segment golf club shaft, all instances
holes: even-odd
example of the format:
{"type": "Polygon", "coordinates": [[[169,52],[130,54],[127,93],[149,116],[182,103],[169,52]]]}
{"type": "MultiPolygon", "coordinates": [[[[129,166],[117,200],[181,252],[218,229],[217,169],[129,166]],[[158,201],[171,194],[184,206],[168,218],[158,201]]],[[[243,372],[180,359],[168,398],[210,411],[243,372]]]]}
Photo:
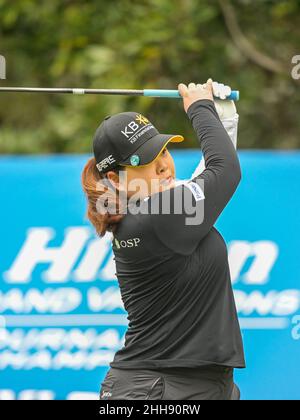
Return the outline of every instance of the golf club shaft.
{"type": "MultiPolygon", "coordinates": [[[[118,95],[137,96],[155,97],[172,98],[182,98],[178,90],[149,89],[139,90],[115,89],[91,89],[69,88],[46,88],[12,87],[0,87],[0,92],[8,92],[31,93],[64,93],[81,95],[86,94],[118,95]]],[[[226,99],[235,101],[239,100],[239,91],[233,90],[230,95],[226,97],[226,99]]]]}

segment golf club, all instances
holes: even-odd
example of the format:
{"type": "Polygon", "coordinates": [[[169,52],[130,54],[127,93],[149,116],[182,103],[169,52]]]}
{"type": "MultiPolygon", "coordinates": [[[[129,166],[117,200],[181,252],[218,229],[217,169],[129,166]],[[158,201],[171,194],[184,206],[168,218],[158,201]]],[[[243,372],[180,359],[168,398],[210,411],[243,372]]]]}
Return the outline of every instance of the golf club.
{"type": "MultiPolygon", "coordinates": [[[[178,90],[151,89],[138,90],[124,89],[93,89],[71,88],[43,88],[21,87],[0,87],[0,92],[40,93],[52,93],[50,94],[58,93],[62,94],[62,93],[82,95],[87,94],[117,95],[140,96],[150,97],[173,98],[180,98],[181,96],[178,90]]],[[[230,95],[225,98],[228,100],[239,101],[239,91],[235,90],[232,90],[230,95]]]]}

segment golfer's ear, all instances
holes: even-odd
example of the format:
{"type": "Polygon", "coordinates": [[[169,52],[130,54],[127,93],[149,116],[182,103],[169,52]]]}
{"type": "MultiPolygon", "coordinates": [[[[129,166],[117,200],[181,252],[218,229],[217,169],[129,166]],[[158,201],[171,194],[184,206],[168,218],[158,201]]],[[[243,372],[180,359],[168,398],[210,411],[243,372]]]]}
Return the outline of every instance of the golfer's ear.
{"type": "Polygon", "coordinates": [[[119,176],[116,172],[112,171],[108,171],[106,174],[106,178],[109,179],[110,182],[114,185],[118,185],[119,183],[119,176]]]}

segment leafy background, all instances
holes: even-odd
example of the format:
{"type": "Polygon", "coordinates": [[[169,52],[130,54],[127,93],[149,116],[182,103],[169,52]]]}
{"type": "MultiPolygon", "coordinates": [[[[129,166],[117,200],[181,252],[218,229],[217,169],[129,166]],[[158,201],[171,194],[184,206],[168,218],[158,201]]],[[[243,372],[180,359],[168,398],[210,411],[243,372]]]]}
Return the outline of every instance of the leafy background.
{"type": "MultiPolygon", "coordinates": [[[[1,86],[116,88],[140,89],[145,88],[175,89],[180,82],[204,82],[210,77],[241,91],[241,99],[237,107],[240,115],[239,148],[276,148],[291,149],[300,147],[300,81],[292,78],[292,57],[300,54],[300,4],[299,0],[279,1],[257,0],[214,0],[110,0],[55,0],[47,1],[27,0],[0,0],[0,53],[7,59],[7,80],[1,80],[1,86]]],[[[161,132],[184,134],[187,141],[175,147],[196,147],[196,139],[189,122],[185,115],[180,100],[133,97],[86,95],[88,96],[0,93],[0,153],[78,153],[91,151],[91,140],[95,130],[104,117],[109,114],[132,110],[144,113],[161,132]]]]}

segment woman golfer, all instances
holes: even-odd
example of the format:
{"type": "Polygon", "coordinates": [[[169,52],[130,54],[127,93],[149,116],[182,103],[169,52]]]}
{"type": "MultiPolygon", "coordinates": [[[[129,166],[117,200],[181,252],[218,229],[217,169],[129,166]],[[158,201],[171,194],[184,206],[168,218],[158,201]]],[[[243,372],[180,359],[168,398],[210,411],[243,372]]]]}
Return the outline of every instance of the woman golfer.
{"type": "Polygon", "coordinates": [[[88,217],[99,235],[103,235],[108,231],[113,232],[112,244],[116,265],[116,271],[122,298],[129,322],[125,337],[124,347],[117,352],[101,385],[100,399],[136,400],[140,399],[163,400],[229,400],[239,399],[239,391],[233,381],[233,369],[245,367],[243,347],[231,283],[226,245],[221,235],[213,226],[235,191],[241,179],[240,167],[236,151],[219,117],[213,98],[213,84],[210,78],[205,84],[179,84],[178,88],[183,99],[184,108],[197,136],[205,161],[205,169],[189,181],[175,182],[175,168],[173,160],[166,147],[169,142],[179,142],[184,139],[181,135],[160,134],[147,118],[137,112],[126,112],[106,117],[96,131],[93,144],[94,156],[85,166],[82,177],[83,187],[88,199],[88,217]]]}

